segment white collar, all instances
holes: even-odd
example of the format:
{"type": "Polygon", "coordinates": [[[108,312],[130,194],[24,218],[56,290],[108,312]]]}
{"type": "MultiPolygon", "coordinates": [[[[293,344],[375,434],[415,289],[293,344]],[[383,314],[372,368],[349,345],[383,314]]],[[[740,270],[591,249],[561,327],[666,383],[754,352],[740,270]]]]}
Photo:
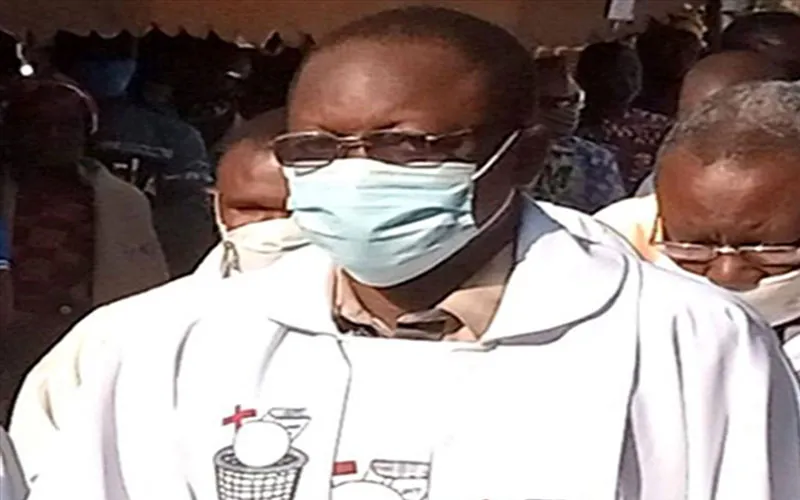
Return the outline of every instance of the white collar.
{"type": "MultiPolygon", "coordinates": [[[[611,304],[619,291],[628,271],[628,260],[620,252],[591,242],[571,233],[537,204],[527,203],[523,213],[518,237],[516,263],[498,310],[488,330],[481,339],[481,344],[490,344],[516,337],[545,332],[576,323],[600,312],[611,304]]],[[[244,274],[233,281],[249,281],[250,299],[256,301],[260,310],[273,321],[289,328],[313,334],[334,334],[338,331],[331,318],[330,303],[330,271],[332,263],[325,253],[316,247],[310,246],[289,253],[267,269],[244,274]]]]}

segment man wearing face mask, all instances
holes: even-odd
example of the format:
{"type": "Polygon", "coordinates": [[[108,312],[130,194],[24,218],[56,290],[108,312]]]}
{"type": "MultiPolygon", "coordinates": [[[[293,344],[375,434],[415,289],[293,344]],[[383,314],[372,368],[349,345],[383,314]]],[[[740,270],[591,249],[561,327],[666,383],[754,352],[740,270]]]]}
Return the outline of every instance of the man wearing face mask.
{"type": "Polygon", "coordinates": [[[458,11],[429,7],[411,7],[378,13],[342,27],[323,40],[301,69],[289,99],[289,130],[271,143],[289,181],[289,211],[312,245],[286,255],[266,270],[222,280],[214,290],[215,307],[192,319],[167,313],[150,333],[133,335],[128,324],[108,318],[107,326],[121,329],[125,339],[89,378],[31,492],[30,500],[72,496],[90,500],[289,498],[293,500],[551,498],[691,499],[728,498],[793,499],[800,490],[800,441],[794,379],[769,328],[718,290],[658,269],[585,236],[592,219],[568,209],[530,203],[520,191],[536,173],[529,148],[543,144],[527,130],[535,101],[534,67],[527,50],[505,30],[458,11]]]}
{"type": "Polygon", "coordinates": [[[654,196],[620,202],[599,213],[598,218],[625,234],[646,259],[662,267],[688,273],[730,290],[761,313],[775,329],[796,368],[800,372],[800,286],[800,261],[796,245],[799,235],[794,199],[797,187],[794,158],[800,133],[797,117],[800,112],[800,88],[794,83],[769,82],[744,84],[720,91],[699,106],[696,112],[684,118],[668,138],[659,158],[654,196]]]}
{"type": "Polygon", "coordinates": [[[592,213],[624,197],[626,192],[614,154],[604,147],[575,135],[584,101],[584,94],[567,70],[565,57],[550,57],[537,60],[537,76],[541,83],[539,101],[540,121],[552,135],[552,141],[542,174],[532,189],[532,193],[537,200],[547,201],[586,212],[592,213]]]}
{"type": "Polygon", "coordinates": [[[153,221],[173,278],[185,275],[192,271],[213,243],[213,221],[204,189],[213,183],[211,167],[202,139],[198,131],[177,117],[164,115],[137,105],[129,97],[127,91],[137,67],[133,54],[113,55],[104,54],[85,58],[76,62],[69,72],[84,85],[97,100],[100,108],[100,119],[98,131],[90,145],[89,155],[104,162],[114,174],[139,188],[149,196],[153,210],[153,221]]]}
{"type": "Polygon", "coordinates": [[[217,216],[217,226],[223,241],[203,260],[194,275],[226,277],[230,274],[265,268],[286,253],[308,244],[286,209],[288,186],[277,161],[269,148],[263,145],[285,128],[285,111],[279,110],[280,116],[254,119],[262,128],[243,131],[245,138],[238,139],[222,157],[218,170],[218,179],[215,197],[215,209],[217,216]]]}

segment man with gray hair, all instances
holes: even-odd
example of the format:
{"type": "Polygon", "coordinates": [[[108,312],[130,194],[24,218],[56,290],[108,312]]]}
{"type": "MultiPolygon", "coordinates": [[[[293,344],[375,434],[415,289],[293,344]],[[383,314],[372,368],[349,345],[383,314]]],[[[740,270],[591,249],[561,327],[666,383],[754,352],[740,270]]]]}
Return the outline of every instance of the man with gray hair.
{"type": "Polygon", "coordinates": [[[797,200],[800,184],[800,84],[785,82],[744,83],[719,92],[703,103],[697,111],[677,124],[663,146],[658,162],[655,195],[621,202],[599,213],[598,218],[625,234],[646,259],[664,267],[687,272],[730,290],[761,313],[776,330],[797,371],[800,366],[800,210],[797,200]]]}

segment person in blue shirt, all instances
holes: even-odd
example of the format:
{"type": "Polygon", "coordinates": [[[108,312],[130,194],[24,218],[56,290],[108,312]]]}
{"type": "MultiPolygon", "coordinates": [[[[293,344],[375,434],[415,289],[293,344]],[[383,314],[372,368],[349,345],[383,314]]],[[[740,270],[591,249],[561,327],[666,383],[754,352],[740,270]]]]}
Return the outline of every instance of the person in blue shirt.
{"type": "Polygon", "coordinates": [[[214,242],[213,219],[206,189],[213,185],[213,173],[205,145],[199,131],[177,117],[164,115],[135,104],[127,96],[127,90],[136,70],[136,62],[132,55],[103,54],[85,57],[74,65],[71,73],[97,100],[100,110],[99,128],[90,146],[89,155],[103,162],[116,175],[134,184],[148,195],[152,204],[155,227],[173,277],[189,274],[214,242]]]}

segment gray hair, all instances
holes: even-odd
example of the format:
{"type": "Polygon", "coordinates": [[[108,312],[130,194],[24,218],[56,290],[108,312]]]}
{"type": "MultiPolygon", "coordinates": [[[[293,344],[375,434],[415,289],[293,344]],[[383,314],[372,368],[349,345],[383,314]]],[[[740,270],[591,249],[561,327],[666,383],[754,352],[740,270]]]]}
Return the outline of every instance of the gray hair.
{"type": "Polygon", "coordinates": [[[676,124],[662,145],[661,154],[674,147],[684,148],[701,158],[706,165],[722,160],[739,158],[757,154],[800,156],[800,83],[771,81],[767,82],[748,82],[719,91],[703,103],[690,115],[676,124]]]}

